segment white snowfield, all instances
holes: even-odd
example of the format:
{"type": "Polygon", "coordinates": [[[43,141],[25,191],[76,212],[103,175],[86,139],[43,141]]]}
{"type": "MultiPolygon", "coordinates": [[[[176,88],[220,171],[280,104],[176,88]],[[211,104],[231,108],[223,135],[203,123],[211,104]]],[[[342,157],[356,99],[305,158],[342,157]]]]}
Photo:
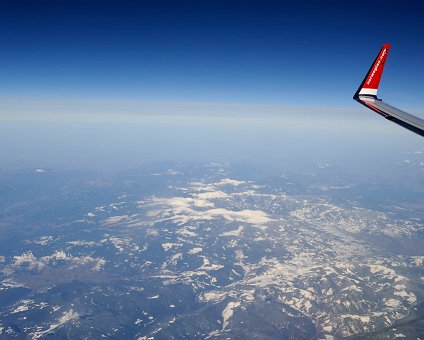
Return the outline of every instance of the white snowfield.
{"type": "Polygon", "coordinates": [[[45,267],[50,265],[56,261],[62,261],[67,263],[73,266],[78,266],[87,264],[91,265],[93,271],[98,271],[102,269],[106,262],[107,261],[103,258],[98,257],[94,258],[90,256],[73,256],[62,251],[57,251],[50,255],[41,257],[39,258],[35,257],[31,251],[30,251],[18,256],[14,256],[14,262],[10,265],[5,268],[4,271],[6,273],[12,274],[15,269],[23,267],[27,268],[30,270],[35,270],[42,271],[45,267]]]}
{"type": "Polygon", "coordinates": [[[46,329],[44,331],[42,326],[38,327],[37,331],[31,334],[30,335],[33,340],[38,339],[58,328],[63,326],[64,325],[69,322],[76,322],[79,318],[79,314],[71,309],[68,311],[63,313],[61,317],[57,320],[57,323],[51,325],[46,329]]]}
{"type": "Polygon", "coordinates": [[[221,217],[230,222],[243,222],[258,225],[263,225],[273,220],[266,213],[260,210],[253,210],[247,209],[238,211],[234,211],[223,208],[206,209],[214,206],[212,202],[188,197],[154,198],[148,203],[154,210],[156,212],[152,215],[158,218],[155,223],[167,220],[171,220],[180,225],[184,225],[195,221],[206,220],[210,220],[221,217]]]}
{"type": "MultiPolygon", "coordinates": [[[[364,241],[364,237],[409,237],[422,226],[411,220],[397,220],[388,214],[364,209],[354,206],[348,207],[329,202],[324,198],[304,197],[275,192],[251,182],[226,177],[209,183],[197,181],[173,191],[171,197],[150,197],[134,203],[137,208],[136,214],[130,216],[125,202],[119,202],[97,208],[90,218],[99,218],[99,226],[106,232],[99,241],[77,240],[66,242],[68,249],[59,249],[46,256],[37,257],[30,251],[14,257],[10,264],[4,265],[5,278],[0,285],[0,290],[20,285],[13,275],[16,271],[25,269],[41,271],[58,262],[65,263],[72,268],[85,265],[92,271],[102,271],[106,263],[105,258],[72,255],[70,251],[76,247],[110,247],[117,255],[124,256],[129,265],[147,278],[160,279],[163,286],[186,285],[195,292],[197,301],[207,305],[220,304],[219,327],[205,335],[210,338],[224,336],[230,331],[236,315],[257,302],[270,297],[290,316],[307,316],[315,322],[319,332],[328,338],[339,337],[376,330],[393,325],[395,321],[406,316],[418,301],[414,285],[406,274],[412,269],[422,269],[424,256],[379,256],[371,244],[364,241]],[[136,256],[148,250],[153,242],[164,260],[160,263],[145,260],[141,261],[136,256]],[[228,274],[227,281],[221,283],[222,271],[228,274]],[[96,216],[108,213],[107,217],[96,216]]],[[[69,322],[78,322],[79,315],[75,308],[62,313],[56,322],[46,327],[39,327],[31,336],[36,339],[69,322]]],[[[33,301],[27,299],[14,306],[13,313],[22,313],[35,307],[33,301]]],[[[159,302],[163,294],[148,295],[149,302],[159,302]]],[[[130,290],[143,292],[142,284],[131,283],[130,290]]],[[[36,242],[49,246],[53,240],[48,236],[36,242]]],[[[142,319],[133,319],[138,326],[142,319]]],[[[0,256],[0,262],[5,262],[5,258],[0,256]]],[[[160,331],[158,327],[151,336],[160,331]]],[[[176,322],[177,316],[169,324],[176,322]]]]}
{"type": "MultiPolygon", "coordinates": [[[[321,201],[317,202],[285,195],[260,194],[246,182],[225,180],[217,183],[192,183],[190,187],[183,189],[184,197],[161,198],[155,197],[145,203],[154,210],[155,222],[170,220],[180,226],[222,218],[230,222],[240,222],[239,227],[222,232],[218,236],[231,238],[227,247],[238,247],[237,241],[249,225],[258,229],[255,240],[260,241],[273,241],[271,233],[264,233],[265,230],[284,234],[277,242],[296,256],[291,259],[283,261],[277,258],[264,258],[255,264],[248,264],[241,250],[236,251],[237,264],[243,268],[242,278],[229,285],[204,292],[199,296],[199,300],[211,303],[219,303],[228,299],[239,302],[229,302],[222,315],[222,328],[210,332],[209,337],[218,336],[230,326],[231,318],[238,308],[255,301],[259,290],[264,289],[273,291],[281,302],[319,321],[320,330],[329,335],[344,336],[369,331],[390,325],[396,320],[405,316],[416,301],[407,278],[397,272],[398,263],[394,268],[388,260],[373,257],[373,251],[355,236],[363,233],[380,234],[393,237],[409,235],[417,227],[412,221],[396,221],[386,214],[358,208],[350,209],[321,201]],[[228,201],[248,199],[249,196],[268,201],[270,206],[286,203],[292,207],[287,217],[276,216],[269,212],[257,209],[230,210],[226,208],[208,209],[212,204],[216,207],[228,201]],[[215,191],[223,183],[244,187],[237,192],[215,191]],[[334,285],[327,289],[319,289],[327,283],[334,285]],[[195,203],[200,198],[203,204],[195,203]],[[260,229],[264,225],[269,229],[260,229]],[[370,296],[373,303],[369,304],[370,296]]],[[[207,275],[214,283],[213,268],[204,265],[195,271],[182,272],[169,278],[168,284],[180,282],[196,286],[196,276],[207,275]]],[[[413,259],[413,264],[421,264],[420,260],[413,259]]]]}

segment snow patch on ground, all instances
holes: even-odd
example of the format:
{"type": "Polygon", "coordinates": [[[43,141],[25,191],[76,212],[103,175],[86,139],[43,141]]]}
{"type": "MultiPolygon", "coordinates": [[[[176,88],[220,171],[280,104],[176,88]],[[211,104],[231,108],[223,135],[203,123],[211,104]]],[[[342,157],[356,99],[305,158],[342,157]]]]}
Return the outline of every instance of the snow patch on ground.
{"type": "Polygon", "coordinates": [[[196,248],[192,248],[187,252],[190,254],[196,254],[201,252],[204,250],[200,247],[194,247],[196,248]]]}
{"type": "Polygon", "coordinates": [[[236,230],[234,230],[226,232],[219,234],[219,236],[231,236],[240,237],[240,235],[244,228],[243,226],[239,226],[236,230]]]}
{"type": "Polygon", "coordinates": [[[55,324],[50,325],[48,329],[42,331],[42,327],[37,327],[37,331],[34,332],[30,334],[33,340],[38,339],[69,322],[75,321],[79,319],[79,315],[78,313],[73,311],[73,308],[68,311],[63,313],[61,317],[59,318],[55,324]]]}
{"type": "Polygon", "coordinates": [[[244,184],[247,182],[238,180],[226,178],[221,180],[215,184],[219,186],[223,185],[227,185],[238,186],[242,184],[244,184]]]}

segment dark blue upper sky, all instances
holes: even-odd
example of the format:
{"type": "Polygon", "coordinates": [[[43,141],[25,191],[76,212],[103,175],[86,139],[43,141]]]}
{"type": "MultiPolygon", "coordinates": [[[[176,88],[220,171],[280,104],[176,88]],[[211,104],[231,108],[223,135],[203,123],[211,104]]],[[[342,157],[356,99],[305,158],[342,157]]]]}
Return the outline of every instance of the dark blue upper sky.
{"type": "Polygon", "coordinates": [[[351,98],[382,43],[392,43],[392,48],[379,94],[416,107],[422,107],[424,65],[423,61],[424,13],[424,1],[414,1],[204,1],[21,1],[17,0],[3,3],[0,13],[0,39],[2,50],[0,57],[0,96],[34,97],[119,98],[162,100],[278,103],[317,105],[355,105],[351,98]]]}

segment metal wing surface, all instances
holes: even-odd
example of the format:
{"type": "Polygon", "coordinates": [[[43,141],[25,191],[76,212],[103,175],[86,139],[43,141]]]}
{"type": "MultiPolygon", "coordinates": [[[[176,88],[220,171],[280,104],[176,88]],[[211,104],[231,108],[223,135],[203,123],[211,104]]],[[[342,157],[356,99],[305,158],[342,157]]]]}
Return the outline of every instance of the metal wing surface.
{"type": "Polygon", "coordinates": [[[390,49],[390,44],[384,44],[371,67],[363,81],[355,94],[353,98],[365,106],[381,115],[385,118],[401,126],[422,136],[424,136],[424,120],[420,118],[398,109],[388,104],[377,98],[377,93],[387,56],[390,49]]]}

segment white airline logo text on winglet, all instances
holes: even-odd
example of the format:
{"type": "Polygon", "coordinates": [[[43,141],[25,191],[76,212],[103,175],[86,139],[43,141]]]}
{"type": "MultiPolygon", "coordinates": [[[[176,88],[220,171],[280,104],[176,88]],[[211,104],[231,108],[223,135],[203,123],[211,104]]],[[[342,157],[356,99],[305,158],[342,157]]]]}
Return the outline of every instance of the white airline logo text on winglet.
{"type": "Polygon", "coordinates": [[[363,105],[379,114],[389,120],[399,125],[424,137],[424,121],[423,119],[400,110],[387,104],[381,100],[377,98],[377,93],[380,81],[384,68],[384,61],[387,56],[390,49],[390,44],[385,44],[381,49],[370,69],[353,98],[354,99],[363,105]]]}
{"type": "Polygon", "coordinates": [[[373,70],[373,71],[370,76],[367,82],[367,86],[368,85],[371,83],[372,79],[377,71],[380,65],[382,60],[386,54],[387,53],[387,49],[384,49],[378,61],[373,70]]]}
{"type": "MultiPolygon", "coordinates": [[[[366,85],[370,85],[372,80],[378,69],[381,64],[382,61],[387,53],[387,49],[385,47],[384,49],[380,55],[380,56],[368,78],[366,82],[366,85]]],[[[377,92],[378,88],[362,88],[359,93],[361,95],[368,95],[377,96],[377,92]]]]}

